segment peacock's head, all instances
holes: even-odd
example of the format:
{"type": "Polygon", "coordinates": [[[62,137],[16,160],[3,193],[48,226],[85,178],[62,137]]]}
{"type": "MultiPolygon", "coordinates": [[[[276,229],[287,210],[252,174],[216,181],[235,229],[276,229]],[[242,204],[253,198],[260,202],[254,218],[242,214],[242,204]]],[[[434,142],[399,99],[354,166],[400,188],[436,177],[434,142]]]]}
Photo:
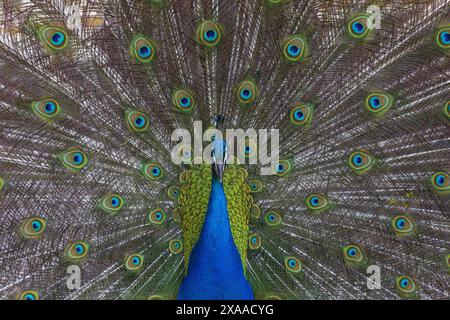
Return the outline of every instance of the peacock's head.
{"type": "Polygon", "coordinates": [[[221,183],[222,183],[223,175],[225,168],[227,157],[227,147],[226,142],[222,139],[216,139],[213,141],[211,154],[212,156],[212,170],[214,174],[218,177],[221,183]]]}
{"type": "MultiPolygon", "coordinates": [[[[212,142],[211,157],[212,155],[212,170],[214,174],[218,177],[222,184],[223,175],[225,168],[227,156],[227,146],[225,140],[217,138],[212,142]]],[[[219,114],[219,115],[215,117],[214,122],[216,129],[220,130],[223,124],[224,120],[224,116],[219,114]]]]}

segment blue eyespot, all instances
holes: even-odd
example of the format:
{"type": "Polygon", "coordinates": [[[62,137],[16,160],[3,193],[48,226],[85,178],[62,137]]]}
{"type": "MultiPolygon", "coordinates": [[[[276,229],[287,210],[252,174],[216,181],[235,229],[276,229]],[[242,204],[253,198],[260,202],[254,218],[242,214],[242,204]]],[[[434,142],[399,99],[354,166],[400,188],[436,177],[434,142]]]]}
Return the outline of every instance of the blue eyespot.
{"type": "Polygon", "coordinates": [[[139,50],[139,56],[142,58],[148,58],[151,54],[151,48],[148,46],[142,46],[139,50]]]}
{"type": "Polygon", "coordinates": [[[379,108],[381,105],[380,101],[378,97],[374,96],[375,97],[370,98],[369,102],[371,107],[375,109],[379,108]]]}
{"type": "Polygon", "coordinates": [[[29,293],[24,296],[25,300],[35,300],[35,296],[32,294],[29,293]]]}
{"type": "Polygon", "coordinates": [[[120,203],[120,201],[118,197],[112,197],[111,202],[111,204],[113,207],[117,207],[120,203]]]}
{"type": "Polygon", "coordinates": [[[156,214],[156,218],[159,222],[163,217],[163,216],[161,212],[157,212],[156,214]]]}
{"type": "Polygon", "coordinates": [[[65,35],[61,32],[58,31],[53,34],[51,38],[51,43],[56,46],[57,46],[61,45],[64,41],[65,39],[65,35]]]}
{"type": "Polygon", "coordinates": [[[141,128],[144,126],[145,126],[145,118],[142,116],[140,116],[136,118],[134,124],[135,122],[136,127],[141,128]]]}
{"type": "Polygon", "coordinates": [[[32,221],[32,226],[33,230],[38,231],[42,228],[42,223],[38,221],[34,221],[33,223],[32,221]]]}
{"type": "Polygon", "coordinates": [[[445,44],[446,45],[450,44],[450,33],[446,31],[445,31],[440,34],[440,38],[441,42],[445,44]]]}
{"type": "Polygon", "coordinates": [[[77,152],[77,153],[74,154],[73,159],[73,163],[76,165],[80,165],[83,161],[84,158],[82,154],[77,152]]]}
{"type": "Polygon", "coordinates": [[[252,237],[251,242],[254,244],[258,243],[257,242],[257,238],[256,237],[252,237]]]}
{"type": "Polygon", "coordinates": [[[294,259],[290,259],[288,262],[289,266],[292,268],[296,267],[297,263],[294,259]]]}
{"type": "Polygon", "coordinates": [[[191,100],[187,97],[183,97],[182,99],[181,97],[180,104],[181,106],[186,108],[190,106],[191,104],[191,100]]]}
{"type": "Polygon", "coordinates": [[[251,149],[250,146],[245,146],[245,151],[246,153],[250,153],[251,149]]]}
{"type": "Polygon", "coordinates": [[[403,289],[404,288],[408,287],[409,283],[409,280],[405,278],[400,281],[400,285],[403,289]]]}
{"type": "Polygon", "coordinates": [[[245,100],[247,100],[251,98],[252,94],[251,90],[245,89],[240,92],[240,94],[241,98],[245,100]]]}
{"type": "Polygon", "coordinates": [[[55,112],[56,108],[55,104],[52,102],[47,102],[44,107],[44,109],[47,114],[51,114],[55,112]]]}
{"type": "Polygon", "coordinates": [[[316,206],[319,204],[319,198],[315,196],[311,198],[310,201],[311,205],[315,207],[316,206]]]}
{"type": "Polygon", "coordinates": [[[152,173],[154,176],[158,176],[159,175],[161,171],[158,167],[154,167],[152,170],[152,173]]]}
{"type": "Polygon", "coordinates": [[[404,229],[406,223],[405,219],[401,218],[397,220],[396,223],[396,227],[399,229],[404,229]]]}
{"type": "Polygon", "coordinates": [[[354,257],[355,256],[357,252],[355,248],[349,248],[347,252],[350,257],[354,257]]]}
{"type": "Polygon", "coordinates": [[[207,30],[204,34],[204,36],[206,40],[211,42],[216,40],[217,38],[217,32],[215,30],[211,29],[207,30]]]}
{"type": "Polygon", "coordinates": [[[282,164],[278,164],[276,168],[277,170],[277,172],[283,172],[284,170],[284,166],[282,164]]]}
{"type": "Polygon", "coordinates": [[[75,246],[75,250],[77,253],[78,254],[82,255],[80,254],[84,253],[84,247],[81,245],[79,244],[75,246]]]}
{"type": "Polygon", "coordinates": [[[445,176],[441,174],[440,174],[436,176],[435,180],[437,185],[441,187],[444,186],[445,182],[445,176]]]}
{"type": "Polygon", "coordinates": [[[353,157],[352,161],[355,166],[360,166],[362,164],[363,160],[361,156],[359,155],[357,155],[353,157]]]}
{"type": "Polygon", "coordinates": [[[296,110],[294,113],[294,116],[295,120],[302,121],[306,118],[305,117],[304,113],[300,110],[296,110]]]}
{"type": "Polygon", "coordinates": [[[288,44],[287,50],[289,55],[293,57],[297,57],[301,52],[301,49],[296,45],[290,44],[289,46],[288,44]]]}
{"type": "Polygon", "coordinates": [[[355,32],[357,34],[362,34],[364,32],[365,28],[363,24],[357,21],[356,21],[352,23],[352,28],[353,32],[355,32]]]}
{"type": "Polygon", "coordinates": [[[268,220],[270,221],[274,221],[275,220],[275,216],[272,214],[268,216],[268,220]]]}
{"type": "Polygon", "coordinates": [[[132,261],[133,265],[138,265],[140,263],[140,259],[137,257],[133,257],[132,261]]]}

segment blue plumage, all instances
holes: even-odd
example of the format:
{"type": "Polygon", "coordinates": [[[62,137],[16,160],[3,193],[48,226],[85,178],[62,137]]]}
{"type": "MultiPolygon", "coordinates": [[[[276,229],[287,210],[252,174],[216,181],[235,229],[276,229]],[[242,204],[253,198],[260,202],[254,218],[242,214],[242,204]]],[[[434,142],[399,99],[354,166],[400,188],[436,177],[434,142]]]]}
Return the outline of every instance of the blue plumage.
{"type": "Polygon", "coordinates": [[[199,240],[192,250],[187,275],[180,287],[178,294],[178,299],[203,299],[207,300],[220,299],[244,299],[249,300],[254,298],[251,286],[245,277],[240,256],[233,240],[230,224],[228,216],[227,203],[223,187],[219,180],[214,176],[213,178],[207,213],[202,231],[199,240]]]}

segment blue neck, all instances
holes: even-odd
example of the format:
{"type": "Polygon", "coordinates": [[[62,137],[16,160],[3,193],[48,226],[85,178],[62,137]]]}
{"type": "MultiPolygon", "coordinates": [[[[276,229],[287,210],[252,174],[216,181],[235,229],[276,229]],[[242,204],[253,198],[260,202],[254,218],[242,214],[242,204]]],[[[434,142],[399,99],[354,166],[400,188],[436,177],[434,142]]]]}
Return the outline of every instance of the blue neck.
{"type": "Polygon", "coordinates": [[[178,294],[178,299],[197,299],[214,300],[237,299],[253,299],[253,293],[250,285],[245,278],[240,255],[234,243],[231,231],[227,208],[227,204],[222,184],[219,181],[213,174],[212,184],[208,207],[204,224],[200,237],[193,249],[190,258],[187,275],[180,286],[178,294]]]}

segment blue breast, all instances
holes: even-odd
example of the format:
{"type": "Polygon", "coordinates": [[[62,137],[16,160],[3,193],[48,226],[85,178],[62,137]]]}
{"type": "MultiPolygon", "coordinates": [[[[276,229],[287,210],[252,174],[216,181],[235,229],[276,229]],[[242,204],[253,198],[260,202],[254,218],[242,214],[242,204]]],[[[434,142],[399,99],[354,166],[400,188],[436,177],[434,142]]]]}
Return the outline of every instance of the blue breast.
{"type": "Polygon", "coordinates": [[[227,204],[222,184],[214,177],[212,183],[212,187],[205,222],[199,240],[193,249],[191,253],[187,275],[180,286],[178,294],[178,299],[186,300],[193,299],[215,300],[238,299],[246,300],[254,299],[252,288],[244,275],[241,259],[232,237],[227,208],[227,204]]]}

